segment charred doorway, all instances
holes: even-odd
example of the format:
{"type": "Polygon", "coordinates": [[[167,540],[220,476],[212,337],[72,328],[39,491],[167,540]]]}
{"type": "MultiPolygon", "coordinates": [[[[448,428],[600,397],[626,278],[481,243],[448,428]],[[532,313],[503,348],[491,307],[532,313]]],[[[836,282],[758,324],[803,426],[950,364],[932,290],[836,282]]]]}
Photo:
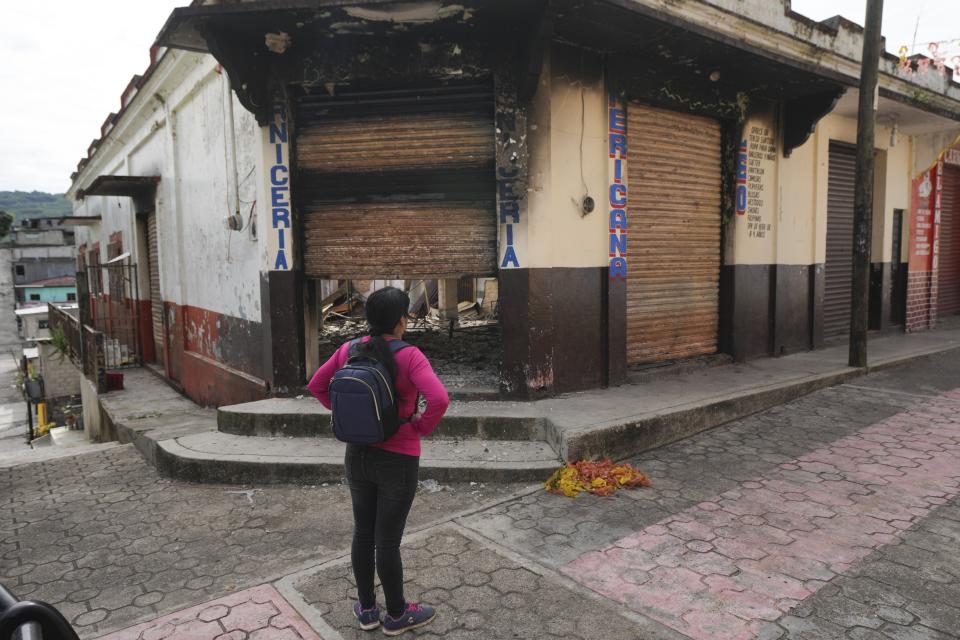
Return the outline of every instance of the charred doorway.
{"type": "Polygon", "coordinates": [[[497,227],[496,210],[494,101],[492,83],[469,83],[398,89],[337,88],[336,94],[303,94],[297,99],[295,120],[296,200],[303,227],[303,265],[307,281],[307,367],[325,358],[343,340],[363,332],[362,303],[370,292],[388,284],[409,290],[415,321],[408,336],[412,343],[446,341],[425,350],[433,359],[448,351],[456,361],[499,351],[498,325],[495,320],[497,227]],[[497,348],[489,349],[484,339],[492,335],[497,348]]]}

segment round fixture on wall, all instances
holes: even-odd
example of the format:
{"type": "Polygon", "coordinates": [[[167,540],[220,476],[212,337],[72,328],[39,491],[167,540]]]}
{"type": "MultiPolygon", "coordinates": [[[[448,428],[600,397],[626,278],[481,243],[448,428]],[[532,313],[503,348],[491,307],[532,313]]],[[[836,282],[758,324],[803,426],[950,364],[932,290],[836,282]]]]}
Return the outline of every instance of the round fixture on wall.
{"type": "Polygon", "coordinates": [[[595,208],[595,200],[590,196],[588,195],[583,197],[581,205],[582,209],[584,215],[591,213],[595,208]]]}
{"type": "Polygon", "coordinates": [[[225,217],[223,220],[225,228],[229,230],[236,231],[240,230],[243,226],[243,221],[242,217],[238,214],[234,213],[225,217]]]}
{"type": "Polygon", "coordinates": [[[718,82],[721,77],[721,73],[718,69],[714,69],[709,73],[708,77],[711,82],[718,82]]]}

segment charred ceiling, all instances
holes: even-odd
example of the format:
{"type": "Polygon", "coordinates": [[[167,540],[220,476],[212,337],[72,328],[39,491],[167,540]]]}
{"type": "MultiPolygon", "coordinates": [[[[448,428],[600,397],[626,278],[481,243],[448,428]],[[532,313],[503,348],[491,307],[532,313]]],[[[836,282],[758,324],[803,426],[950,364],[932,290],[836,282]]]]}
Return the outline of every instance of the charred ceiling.
{"type": "Polygon", "coordinates": [[[361,5],[334,0],[309,2],[251,2],[234,5],[203,6],[175,9],[160,35],[160,43],[169,46],[209,52],[223,65],[242,104],[263,124],[268,120],[271,90],[279,84],[300,86],[308,93],[317,92],[335,93],[342,84],[355,88],[375,84],[379,87],[403,86],[412,82],[479,79],[491,76],[493,68],[509,60],[516,68],[513,73],[526,77],[541,53],[527,44],[543,39],[542,18],[545,1],[515,2],[508,0],[475,0],[456,3],[437,0],[413,2],[366,2],[361,5]]]}
{"type": "Polygon", "coordinates": [[[176,9],[161,34],[161,44],[210,52],[223,64],[242,104],[263,124],[269,119],[270,92],[279,84],[301,86],[304,93],[335,93],[340,87],[400,87],[414,83],[457,81],[487,78],[507,63],[522,102],[536,90],[545,51],[555,39],[606,54],[609,84],[631,98],[666,107],[728,119],[742,120],[752,100],[775,101],[784,105],[785,153],[803,142],[821,116],[844,91],[843,79],[722,37],[626,0],[483,0],[350,3],[343,0],[255,2],[176,9]]]}

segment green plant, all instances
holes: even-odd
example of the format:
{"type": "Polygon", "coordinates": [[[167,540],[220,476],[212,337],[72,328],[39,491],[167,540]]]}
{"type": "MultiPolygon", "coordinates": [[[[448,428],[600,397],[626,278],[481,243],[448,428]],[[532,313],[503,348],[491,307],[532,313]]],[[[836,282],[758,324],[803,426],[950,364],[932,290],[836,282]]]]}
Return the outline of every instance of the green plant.
{"type": "Polygon", "coordinates": [[[59,362],[63,362],[66,357],[70,355],[70,345],[65,333],[61,327],[53,327],[50,331],[50,343],[59,359],[59,362]]]}

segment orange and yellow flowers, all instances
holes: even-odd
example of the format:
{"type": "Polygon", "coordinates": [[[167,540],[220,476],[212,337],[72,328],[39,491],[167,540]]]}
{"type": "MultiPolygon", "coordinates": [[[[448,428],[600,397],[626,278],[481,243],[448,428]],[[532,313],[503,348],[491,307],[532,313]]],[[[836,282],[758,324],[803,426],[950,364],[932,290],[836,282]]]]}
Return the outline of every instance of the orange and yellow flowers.
{"type": "Polygon", "coordinates": [[[570,463],[554,472],[549,479],[545,481],[544,486],[547,491],[571,497],[575,497],[584,491],[600,496],[611,496],[617,489],[651,485],[649,478],[638,469],[627,463],[615,464],[608,459],[589,461],[582,460],[575,463],[570,463]]]}

